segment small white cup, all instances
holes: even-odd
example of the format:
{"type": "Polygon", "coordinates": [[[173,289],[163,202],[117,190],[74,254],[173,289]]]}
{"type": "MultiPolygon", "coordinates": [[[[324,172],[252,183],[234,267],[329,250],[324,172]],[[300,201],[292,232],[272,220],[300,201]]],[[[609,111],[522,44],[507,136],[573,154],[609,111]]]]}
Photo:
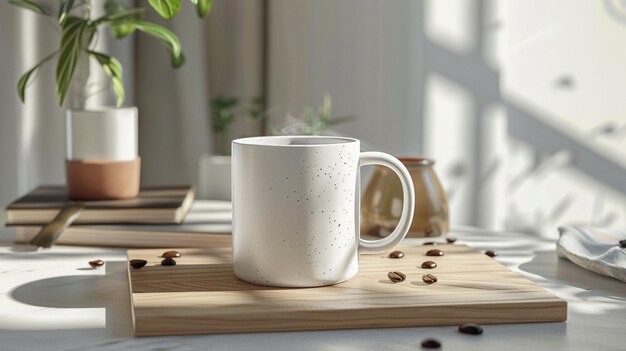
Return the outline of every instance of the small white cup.
{"type": "Polygon", "coordinates": [[[233,260],[234,274],[241,280],[262,285],[289,287],[310,287],[336,284],[351,279],[358,272],[358,253],[378,252],[392,248],[405,237],[410,227],[415,204],[413,185],[408,170],[395,158],[382,152],[360,152],[360,141],[352,138],[325,136],[279,136],[236,139],[232,144],[233,260]],[[361,239],[359,233],[359,166],[374,164],[383,165],[392,169],[400,178],[403,190],[403,208],[398,227],[384,239],[370,241],[361,239]]]}

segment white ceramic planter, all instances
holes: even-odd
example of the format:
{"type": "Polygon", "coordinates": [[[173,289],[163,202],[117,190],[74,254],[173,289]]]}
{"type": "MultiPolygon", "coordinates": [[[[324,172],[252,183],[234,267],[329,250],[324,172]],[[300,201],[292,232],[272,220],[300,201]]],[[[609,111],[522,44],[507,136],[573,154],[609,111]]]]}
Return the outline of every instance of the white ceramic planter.
{"type": "Polygon", "coordinates": [[[138,112],[136,107],[128,108],[106,108],[90,110],[69,110],[67,114],[67,134],[66,165],[68,186],[70,197],[74,199],[92,200],[130,198],[137,196],[139,189],[140,167],[140,159],[138,153],[138,112]]]}
{"type": "Polygon", "coordinates": [[[67,115],[67,160],[95,160],[126,161],[135,159],[138,155],[138,111],[136,107],[128,108],[106,108],[95,110],[68,110],[67,115]]]}

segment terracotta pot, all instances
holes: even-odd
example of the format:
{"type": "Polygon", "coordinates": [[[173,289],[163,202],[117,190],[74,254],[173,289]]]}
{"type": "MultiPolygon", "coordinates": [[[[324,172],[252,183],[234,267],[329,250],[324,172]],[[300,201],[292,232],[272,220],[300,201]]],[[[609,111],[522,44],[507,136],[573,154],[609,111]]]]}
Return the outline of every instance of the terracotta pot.
{"type": "Polygon", "coordinates": [[[91,161],[87,160],[75,161],[66,161],[66,167],[69,198],[76,200],[99,200],[133,198],[139,193],[141,160],[138,156],[136,159],[128,161],[91,161]]]}
{"type": "Polygon", "coordinates": [[[67,116],[67,150],[66,175],[69,195],[71,199],[82,200],[98,200],[132,198],[138,195],[140,184],[140,170],[141,160],[138,154],[138,123],[137,108],[106,108],[94,110],[69,110],[67,116]]]}
{"type": "MultiPolygon", "coordinates": [[[[409,171],[414,184],[416,204],[412,224],[407,237],[431,237],[443,235],[448,232],[449,221],[448,206],[446,196],[442,186],[433,168],[434,160],[419,158],[399,158],[409,171]]],[[[380,236],[386,236],[394,229],[399,220],[403,202],[401,185],[396,175],[384,167],[376,167],[364,193],[361,205],[361,232],[371,235],[380,236]]]]}

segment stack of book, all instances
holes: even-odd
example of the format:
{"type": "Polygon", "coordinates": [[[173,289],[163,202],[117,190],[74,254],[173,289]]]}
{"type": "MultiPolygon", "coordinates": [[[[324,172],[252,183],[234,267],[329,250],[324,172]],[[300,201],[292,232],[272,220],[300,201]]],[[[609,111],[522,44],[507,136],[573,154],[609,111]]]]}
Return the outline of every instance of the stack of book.
{"type": "MultiPolygon", "coordinates": [[[[70,227],[64,230],[56,244],[74,245],[128,247],[200,247],[230,242],[231,231],[232,215],[230,202],[224,201],[202,200],[194,201],[194,190],[188,186],[177,186],[173,187],[154,187],[142,189],[138,197],[133,199],[97,201],[83,201],[84,209],[70,227]]],[[[27,243],[70,202],[65,188],[58,186],[42,186],[11,203],[6,209],[6,225],[15,228],[17,243],[27,243]]]]}

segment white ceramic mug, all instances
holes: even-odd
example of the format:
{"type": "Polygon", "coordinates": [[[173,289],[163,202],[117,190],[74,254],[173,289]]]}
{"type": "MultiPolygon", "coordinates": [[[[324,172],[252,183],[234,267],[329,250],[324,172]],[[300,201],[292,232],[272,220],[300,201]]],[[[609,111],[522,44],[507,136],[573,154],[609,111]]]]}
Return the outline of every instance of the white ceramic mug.
{"type": "Polygon", "coordinates": [[[360,152],[360,141],[352,138],[325,136],[277,136],[244,138],[232,142],[233,256],[234,274],[242,280],[256,284],[286,287],[309,287],[335,284],[351,279],[358,272],[358,253],[378,252],[392,248],[405,237],[410,227],[415,204],[413,185],[408,170],[395,158],[382,152],[360,152]],[[398,226],[390,235],[383,239],[372,241],[361,239],[359,233],[360,182],[359,167],[373,164],[388,166],[399,175],[403,190],[403,210],[398,226]]]}

